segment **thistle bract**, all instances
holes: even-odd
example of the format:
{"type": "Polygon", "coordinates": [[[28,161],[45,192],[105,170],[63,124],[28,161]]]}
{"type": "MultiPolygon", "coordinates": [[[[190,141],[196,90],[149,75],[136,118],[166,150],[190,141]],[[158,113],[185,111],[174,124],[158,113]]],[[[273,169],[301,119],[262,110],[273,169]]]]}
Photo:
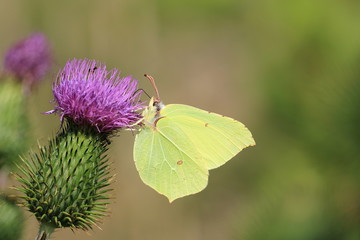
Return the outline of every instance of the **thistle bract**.
{"type": "Polygon", "coordinates": [[[41,33],[35,33],[27,38],[17,43],[8,50],[5,56],[4,61],[4,69],[6,73],[19,79],[25,82],[26,85],[30,87],[43,78],[48,71],[49,71],[52,64],[52,60],[51,51],[49,45],[45,36],[41,33]]]}
{"type": "Polygon", "coordinates": [[[120,128],[129,128],[139,120],[142,116],[137,112],[144,107],[139,100],[141,92],[137,90],[137,81],[130,77],[120,78],[118,70],[114,69],[107,71],[106,66],[93,60],[74,60],[68,62],[64,68],[59,73],[56,82],[53,87],[53,92],[56,106],[54,111],[60,114],[61,119],[66,118],[70,119],[78,124],[87,124],[96,127],[99,132],[108,132],[120,128]]]}

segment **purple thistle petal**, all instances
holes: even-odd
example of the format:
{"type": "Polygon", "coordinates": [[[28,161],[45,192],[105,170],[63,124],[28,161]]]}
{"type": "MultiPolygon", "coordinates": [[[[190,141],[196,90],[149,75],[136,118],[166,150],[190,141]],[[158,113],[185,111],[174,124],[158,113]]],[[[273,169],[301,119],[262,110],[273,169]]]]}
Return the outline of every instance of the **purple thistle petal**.
{"type": "Polygon", "coordinates": [[[64,68],[58,73],[57,80],[52,87],[56,105],[54,110],[59,113],[61,119],[66,118],[71,119],[78,124],[87,124],[95,127],[101,132],[109,132],[119,128],[129,128],[143,117],[137,112],[145,107],[140,100],[141,91],[137,91],[138,81],[129,76],[121,79],[118,70],[114,69],[107,71],[105,64],[98,63],[94,60],[85,59],[81,60],[74,59],[67,62],[64,68]]]}
{"type": "Polygon", "coordinates": [[[17,43],[9,49],[5,55],[4,62],[4,69],[7,73],[16,77],[23,81],[26,85],[30,87],[42,79],[45,75],[50,69],[52,65],[52,57],[50,48],[46,38],[42,33],[34,33],[27,38],[17,43]]]}

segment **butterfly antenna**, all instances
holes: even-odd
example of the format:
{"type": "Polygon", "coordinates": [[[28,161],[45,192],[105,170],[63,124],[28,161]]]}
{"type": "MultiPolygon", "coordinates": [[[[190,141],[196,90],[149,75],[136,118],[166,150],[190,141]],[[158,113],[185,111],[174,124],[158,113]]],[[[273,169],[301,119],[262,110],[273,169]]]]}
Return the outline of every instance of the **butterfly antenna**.
{"type": "Polygon", "coordinates": [[[133,96],[137,94],[137,93],[141,91],[142,93],[146,94],[146,95],[150,100],[151,96],[143,89],[137,89],[133,94],[133,96]]]}
{"type": "Polygon", "coordinates": [[[159,103],[160,102],[160,98],[158,90],[156,86],[154,78],[152,76],[145,74],[144,75],[145,77],[149,79],[152,85],[155,90],[156,94],[156,99],[159,103]]]}

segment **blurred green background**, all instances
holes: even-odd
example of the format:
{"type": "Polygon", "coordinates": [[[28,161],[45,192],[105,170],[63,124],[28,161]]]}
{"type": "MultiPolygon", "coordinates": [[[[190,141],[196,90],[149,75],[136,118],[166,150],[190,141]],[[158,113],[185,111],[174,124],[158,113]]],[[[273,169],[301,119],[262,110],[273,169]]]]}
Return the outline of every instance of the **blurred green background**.
{"type": "MultiPolygon", "coordinates": [[[[160,240],[164,239],[245,240],[303,240],[360,239],[360,2],[352,0],[292,0],[185,0],[181,1],[109,0],[50,1],[46,0],[0,0],[0,52],[2,56],[10,45],[34,31],[43,31],[53,46],[56,63],[52,73],[30,98],[29,109],[34,134],[32,147],[36,148],[38,140],[42,145],[57,132],[60,123],[57,116],[46,116],[38,114],[52,109],[51,85],[58,71],[68,59],[85,57],[106,62],[109,68],[118,67],[124,76],[131,75],[140,80],[140,85],[152,96],[153,90],[142,74],[146,73],[155,77],[164,103],[184,103],[232,117],[241,121],[252,131],[258,145],[245,150],[226,165],[210,172],[209,186],[201,193],[168,203],[166,199],[142,183],[133,163],[132,152],[134,137],[131,132],[124,132],[114,140],[110,151],[115,177],[110,216],[105,218],[99,229],[90,232],[59,230],[53,235],[54,239],[160,240]]],[[[34,239],[38,226],[32,215],[28,214],[24,240],[34,239]]]]}

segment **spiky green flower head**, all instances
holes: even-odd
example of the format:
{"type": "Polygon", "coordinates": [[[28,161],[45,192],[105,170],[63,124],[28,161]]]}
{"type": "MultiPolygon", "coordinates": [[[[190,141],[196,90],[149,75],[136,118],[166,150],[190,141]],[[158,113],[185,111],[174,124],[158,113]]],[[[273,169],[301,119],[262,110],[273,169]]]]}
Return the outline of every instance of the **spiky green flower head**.
{"type": "Polygon", "coordinates": [[[47,113],[59,113],[62,123],[61,131],[47,146],[40,149],[40,153],[34,154],[24,160],[23,177],[18,177],[23,186],[18,189],[24,192],[25,204],[42,224],[56,228],[67,227],[87,230],[93,226],[106,212],[110,178],[108,160],[106,153],[111,138],[118,129],[133,128],[141,116],[137,112],[144,107],[139,100],[141,92],[137,90],[137,81],[129,77],[121,79],[116,69],[108,71],[105,65],[92,60],[73,60],[68,62],[64,68],[59,72],[57,80],[54,84],[53,89],[55,100],[55,110],[47,113]]]}
{"type": "Polygon", "coordinates": [[[11,169],[19,158],[19,154],[21,154],[27,149],[27,141],[29,134],[29,127],[26,111],[26,107],[24,95],[22,93],[21,85],[16,82],[9,79],[2,79],[0,82],[0,149],[0,171],[5,170],[4,168],[11,169]]]}
{"type": "Polygon", "coordinates": [[[21,239],[22,234],[24,225],[24,216],[22,210],[18,207],[13,199],[11,199],[4,195],[0,195],[0,239],[3,240],[17,240],[21,239]]]}

